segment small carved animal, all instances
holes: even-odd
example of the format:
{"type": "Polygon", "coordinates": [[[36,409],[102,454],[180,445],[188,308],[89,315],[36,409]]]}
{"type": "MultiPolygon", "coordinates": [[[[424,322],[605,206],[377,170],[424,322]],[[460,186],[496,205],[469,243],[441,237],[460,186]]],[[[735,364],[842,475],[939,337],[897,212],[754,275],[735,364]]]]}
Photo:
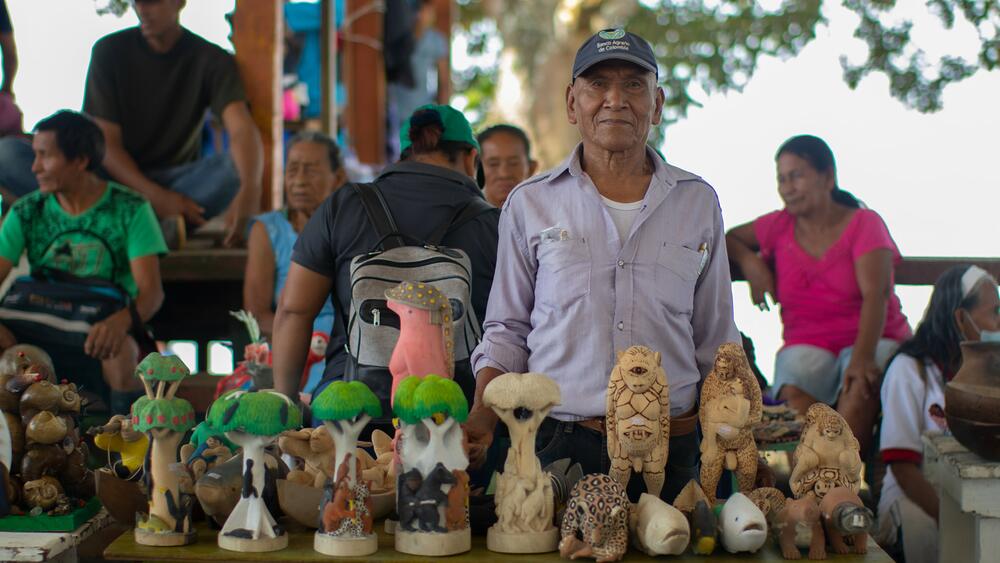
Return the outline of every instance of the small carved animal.
{"type": "Polygon", "coordinates": [[[619,353],[608,382],[606,409],[608,451],[611,462],[610,476],[626,487],[633,471],[642,472],[648,493],[658,496],[662,488],[665,476],[664,469],[668,455],[670,418],[669,393],[666,376],[661,364],[661,354],[642,346],[633,346],[619,353]]]}
{"type": "Polygon", "coordinates": [[[324,505],[322,519],[322,528],[324,532],[332,533],[338,530],[345,519],[352,519],[356,517],[356,511],[351,508],[350,503],[353,497],[346,478],[338,481],[334,488],[335,490],[331,500],[324,505]]]}
{"type": "Polygon", "coordinates": [[[469,496],[469,476],[465,471],[459,470],[453,470],[453,474],[456,479],[447,494],[448,502],[445,512],[446,529],[450,530],[457,530],[466,528],[466,518],[469,496]]]}
{"type": "Polygon", "coordinates": [[[856,493],[859,491],[862,465],[859,453],[860,447],[850,428],[840,414],[825,404],[815,402],[807,411],[801,440],[795,451],[796,462],[789,479],[790,488],[795,496],[813,495],[819,500],[829,490],[837,486],[846,486],[856,493]]]}
{"type": "Polygon", "coordinates": [[[809,548],[808,557],[814,560],[826,558],[825,539],[823,528],[820,519],[821,513],[815,499],[810,497],[804,497],[797,499],[788,499],[777,513],[774,520],[774,526],[779,544],[784,558],[796,560],[801,558],[800,548],[809,548]]]}
{"type": "Polygon", "coordinates": [[[448,471],[442,463],[438,463],[431,472],[424,480],[416,494],[418,502],[416,511],[420,529],[427,532],[448,532],[447,528],[441,526],[438,508],[448,503],[448,497],[441,488],[445,485],[454,485],[458,482],[454,474],[448,471]]]}
{"type": "Polygon", "coordinates": [[[563,558],[593,557],[599,562],[617,561],[622,558],[627,549],[630,505],[624,487],[616,480],[604,474],[591,474],[583,477],[574,487],[567,505],[560,530],[561,538],[559,550],[563,558]]]}
{"type": "Polygon", "coordinates": [[[835,553],[844,554],[849,553],[850,549],[844,538],[852,540],[855,554],[865,554],[867,550],[868,531],[871,529],[874,518],[872,512],[864,506],[856,493],[848,488],[844,487],[834,487],[824,496],[819,505],[819,510],[822,515],[826,533],[831,547],[835,553]]]}
{"type": "Polygon", "coordinates": [[[414,468],[400,476],[397,491],[397,511],[399,518],[399,524],[402,529],[406,531],[417,531],[417,509],[419,505],[419,500],[417,497],[417,492],[421,487],[423,479],[418,469],[414,468]]]}
{"type": "Polygon", "coordinates": [[[702,455],[701,484],[710,501],[714,502],[716,489],[724,468],[735,472],[739,483],[740,491],[752,491],[757,471],[757,450],[752,433],[752,425],[762,420],[762,398],[760,389],[752,373],[741,345],[737,343],[724,343],[718,348],[713,369],[706,378],[702,386],[699,416],[704,433],[701,448],[702,455]]]}

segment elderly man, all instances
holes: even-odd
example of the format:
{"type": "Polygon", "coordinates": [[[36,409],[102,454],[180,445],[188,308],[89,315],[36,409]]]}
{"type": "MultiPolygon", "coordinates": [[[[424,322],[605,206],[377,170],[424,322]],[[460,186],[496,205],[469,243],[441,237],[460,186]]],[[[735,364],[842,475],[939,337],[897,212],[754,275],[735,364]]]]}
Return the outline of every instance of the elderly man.
{"type": "Polygon", "coordinates": [[[657,66],[650,46],[644,39],[621,30],[604,30],[587,40],[577,53],[566,99],[568,121],[577,126],[583,141],[561,165],[520,185],[508,197],[501,219],[496,273],[486,316],[484,339],[472,357],[477,375],[477,397],[467,426],[473,463],[479,463],[491,441],[496,419],[480,401],[484,387],[501,372],[543,372],[559,383],[563,401],[541,427],[536,445],[542,465],[566,456],[581,463],[585,472],[607,472],[610,465],[605,449],[604,422],[606,388],[616,351],[641,344],[661,353],[670,388],[672,422],[667,479],[662,495],[669,500],[698,472],[698,443],[694,432],[698,383],[710,370],[719,344],[740,341],[733,319],[729,271],[721,212],[715,191],[698,176],[667,164],[646,144],[650,128],[660,122],[664,93],[657,85],[657,66]]]}

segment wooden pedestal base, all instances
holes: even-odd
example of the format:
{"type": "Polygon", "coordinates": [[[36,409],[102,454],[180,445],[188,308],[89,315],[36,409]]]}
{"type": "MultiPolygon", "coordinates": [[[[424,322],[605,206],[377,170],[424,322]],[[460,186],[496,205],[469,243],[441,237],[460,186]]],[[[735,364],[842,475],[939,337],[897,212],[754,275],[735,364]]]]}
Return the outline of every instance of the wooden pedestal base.
{"type": "Polygon", "coordinates": [[[220,548],[232,551],[241,552],[267,552],[280,550],[286,548],[288,544],[288,534],[285,533],[275,538],[264,537],[256,539],[240,538],[227,535],[220,533],[218,536],[218,544],[220,548]]]}
{"type": "Polygon", "coordinates": [[[138,528],[134,528],[134,537],[137,544],[149,546],[181,546],[190,544],[194,542],[196,538],[196,534],[193,530],[187,533],[166,532],[160,533],[138,528]]]}
{"type": "Polygon", "coordinates": [[[488,529],[487,538],[487,548],[491,551],[502,553],[520,554],[552,552],[558,550],[559,536],[559,529],[552,527],[542,532],[524,533],[503,533],[494,526],[488,529]]]}
{"type": "Polygon", "coordinates": [[[346,557],[357,556],[363,556],[375,553],[378,549],[378,540],[377,535],[371,534],[361,537],[343,537],[333,536],[318,531],[314,536],[314,550],[325,555],[346,557]]]}
{"type": "Polygon", "coordinates": [[[471,549],[471,531],[467,528],[446,533],[426,532],[410,532],[397,528],[395,532],[395,549],[400,552],[413,555],[434,557],[452,555],[466,552],[471,549]]]}

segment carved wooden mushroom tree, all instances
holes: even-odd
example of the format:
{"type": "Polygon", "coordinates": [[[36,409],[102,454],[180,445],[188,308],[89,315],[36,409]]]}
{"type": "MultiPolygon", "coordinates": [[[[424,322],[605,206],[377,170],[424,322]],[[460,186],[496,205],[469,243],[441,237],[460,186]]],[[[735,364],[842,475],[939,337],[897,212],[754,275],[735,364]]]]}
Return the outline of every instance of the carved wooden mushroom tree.
{"type": "Polygon", "coordinates": [[[535,451],[535,440],[539,426],[554,406],[560,404],[561,397],[558,385],[545,375],[538,373],[506,373],[492,380],[483,392],[484,404],[493,409],[509,430],[511,441],[503,473],[496,476],[496,510],[498,522],[488,530],[487,545],[489,550],[506,553],[542,553],[557,550],[559,541],[559,530],[553,526],[554,499],[550,475],[543,472],[535,451]]]}
{"type": "Polygon", "coordinates": [[[184,476],[171,465],[178,463],[178,447],[185,433],[195,424],[195,410],[186,400],[174,397],[177,389],[190,372],[178,357],[151,353],[139,364],[136,371],[147,393],[131,405],[133,427],[149,436],[152,445],[146,469],[150,513],[138,516],[135,531],[135,540],[138,544],[157,546],[173,546],[191,544],[195,539],[195,532],[191,522],[191,509],[193,505],[193,490],[184,486],[184,476]]]}
{"type": "Polygon", "coordinates": [[[334,443],[334,479],[328,486],[328,493],[322,506],[319,527],[314,539],[314,549],[321,553],[336,556],[361,556],[376,552],[378,548],[377,536],[372,531],[373,523],[370,484],[359,480],[358,459],[355,454],[358,436],[372,418],[381,416],[381,407],[379,399],[364,383],[337,381],[327,386],[311,405],[314,418],[322,420],[334,443]]]}
{"type": "Polygon", "coordinates": [[[288,545],[288,536],[284,529],[278,525],[266,506],[263,496],[265,484],[265,465],[264,448],[270,445],[281,432],[301,426],[301,415],[299,409],[283,394],[270,390],[250,392],[237,390],[228,392],[215,401],[209,410],[208,421],[211,426],[221,431],[243,450],[243,485],[240,500],[229,516],[218,537],[218,545],[224,549],[243,552],[260,552],[280,550],[288,545]]]}
{"type": "Polygon", "coordinates": [[[443,556],[465,552],[471,548],[471,535],[468,523],[468,476],[465,471],[468,462],[463,445],[463,432],[459,424],[468,417],[468,406],[461,388],[453,381],[434,375],[421,378],[413,376],[403,379],[396,391],[393,408],[401,423],[399,448],[402,473],[398,476],[397,493],[397,508],[399,523],[395,535],[396,551],[423,556],[443,556]]]}

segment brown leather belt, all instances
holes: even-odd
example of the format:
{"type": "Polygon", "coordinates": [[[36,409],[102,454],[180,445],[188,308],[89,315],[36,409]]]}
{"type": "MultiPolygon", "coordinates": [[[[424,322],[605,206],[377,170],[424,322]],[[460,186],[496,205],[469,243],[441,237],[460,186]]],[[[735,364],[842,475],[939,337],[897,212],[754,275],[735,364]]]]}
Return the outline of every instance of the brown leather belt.
{"type": "MultiPolygon", "coordinates": [[[[677,417],[671,417],[670,422],[670,437],[682,436],[693,433],[697,426],[698,420],[697,405],[688,411],[677,417]]],[[[597,417],[576,421],[575,424],[599,433],[603,435],[607,435],[605,417],[597,417]]]]}

